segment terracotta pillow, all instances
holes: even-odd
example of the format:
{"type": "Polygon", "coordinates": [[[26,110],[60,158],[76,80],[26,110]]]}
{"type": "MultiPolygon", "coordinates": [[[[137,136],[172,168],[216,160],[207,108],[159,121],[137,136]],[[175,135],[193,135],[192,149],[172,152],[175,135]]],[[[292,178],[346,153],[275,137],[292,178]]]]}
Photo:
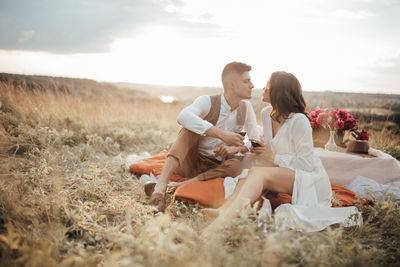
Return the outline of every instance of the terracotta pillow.
{"type": "Polygon", "coordinates": [[[205,181],[199,181],[183,185],[177,188],[174,194],[175,199],[185,201],[193,202],[197,202],[205,206],[210,207],[216,208],[221,206],[225,201],[225,195],[223,183],[225,178],[218,178],[205,181]]]}
{"type": "MultiPolygon", "coordinates": [[[[157,176],[161,174],[163,166],[167,157],[168,149],[169,148],[165,148],[164,150],[152,157],[143,160],[134,164],[130,165],[129,170],[133,173],[139,175],[146,174],[150,175],[150,173],[153,173],[153,175],[157,176]]],[[[176,182],[180,182],[188,179],[180,176],[176,173],[175,173],[171,176],[170,180],[176,182]]]]}

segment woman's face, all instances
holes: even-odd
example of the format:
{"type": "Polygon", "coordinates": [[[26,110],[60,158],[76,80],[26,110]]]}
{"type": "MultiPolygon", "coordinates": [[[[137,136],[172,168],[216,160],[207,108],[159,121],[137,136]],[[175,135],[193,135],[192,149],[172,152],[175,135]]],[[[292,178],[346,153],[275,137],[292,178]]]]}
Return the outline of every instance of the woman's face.
{"type": "Polygon", "coordinates": [[[263,89],[263,96],[262,100],[263,102],[267,102],[270,103],[270,79],[267,83],[267,84],[263,89]]]}

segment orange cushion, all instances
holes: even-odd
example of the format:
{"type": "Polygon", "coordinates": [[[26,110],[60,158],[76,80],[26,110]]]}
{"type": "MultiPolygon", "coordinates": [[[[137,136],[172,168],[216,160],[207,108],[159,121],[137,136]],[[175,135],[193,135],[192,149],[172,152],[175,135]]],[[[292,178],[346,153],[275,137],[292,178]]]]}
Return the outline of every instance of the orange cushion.
{"type": "MultiPolygon", "coordinates": [[[[130,165],[129,170],[130,168],[130,172],[141,175],[146,174],[150,175],[150,173],[153,173],[153,175],[157,176],[161,174],[164,163],[167,157],[168,152],[168,148],[165,148],[164,150],[152,157],[143,160],[134,164],[130,165]]],[[[170,180],[176,182],[180,182],[188,179],[180,176],[176,173],[174,172],[170,179],[170,180]]]]}
{"type": "Polygon", "coordinates": [[[198,181],[187,184],[180,186],[176,189],[174,194],[176,199],[184,201],[193,200],[189,202],[197,202],[203,205],[210,207],[216,208],[222,205],[225,201],[225,195],[223,183],[224,183],[224,178],[218,178],[205,181],[198,181]]]}
{"type": "MultiPolygon", "coordinates": [[[[223,183],[224,179],[222,178],[217,178],[211,180],[194,182],[180,186],[176,190],[174,194],[176,199],[192,202],[197,202],[203,205],[216,208],[223,204],[225,200],[224,197],[225,196],[223,183]]],[[[169,149],[166,148],[158,154],[150,158],[141,161],[130,166],[130,172],[138,174],[149,174],[152,172],[155,176],[160,175],[169,149]]],[[[332,184],[332,191],[334,192],[337,202],[333,203],[333,207],[348,206],[352,206],[359,201],[356,197],[354,192],[350,190],[340,186],[332,184]]],[[[270,200],[273,209],[282,204],[287,203],[291,203],[291,195],[282,193],[273,193],[269,192],[263,195],[270,200]]],[[[177,182],[187,180],[187,178],[182,177],[175,173],[171,176],[170,180],[177,182]]],[[[373,202],[363,197],[361,204],[373,204],[373,202]]]]}
{"type": "MultiPolygon", "coordinates": [[[[336,200],[332,203],[332,207],[336,207],[353,206],[357,203],[359,203],[359,199],[356,196],[354,192],[346,188],[333,184],[331,184],[332,191],[335,196],[336,200]]],[[[263,195],[270,200],[272,208],[274,209],[279,205],[287,203],[291,203],[291,195],[283,193],[275,193],[269,192],[263,195]]],[[[361,202],[362,205],[373,205],[373,202],[370,200],[362,197],[361,202]]]]}

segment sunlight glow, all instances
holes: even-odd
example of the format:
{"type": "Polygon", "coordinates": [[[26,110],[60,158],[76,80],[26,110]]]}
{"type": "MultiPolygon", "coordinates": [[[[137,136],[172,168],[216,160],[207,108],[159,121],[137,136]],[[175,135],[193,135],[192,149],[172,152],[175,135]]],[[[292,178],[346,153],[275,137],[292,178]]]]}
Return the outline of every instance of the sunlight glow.
{"type": "MultiPolygon", "coordinates": [[[[109,52],[94,54],[74,54],[64,55],[41,52],[20,52],[0,51],[0,71],[27,74],[38,74],[90,78],[102,81],[143,83],[173,85],[221,86],[220,74],[225,64],[231,61],[241,61],[251,65],[253,69],[251,76],[256,88],[262,88],[273,71],[284,70],[296,74],[303,86],[304,90],[371,91],[389,92],[400,89],[394,86],[383,73],[377,73],[376,69],[384,60],[400,53],[397,47],[390,43],[376,38],[370,40],[367,33],[356,35],[347,28],[376,19],[378,15],[367,9],[349,10],[310,0],[304,0],[311,5],[296,0],[278,1],[264,1],[248,0],[244,10],[242,1],[183,0],[184,6],[167,5],[166,9],[169,13],[180,14],[186,23],[197,25],[201,31],[201,25],[215,25],[210,29],[214,33],[207,36],[198,36],[191,32],[192,28],[177,29],[170,26],[157,24],[148,25],[125,37],[115,40],[109,52]],[[377,89],[383,85],[388,87],[377,89]],[[351,20],[351,24],[344,23],[351,20]]],[[[20,38],[25,39],[33,37],[34,32],[28,32],[20,38]]]]}
{"type": "Polygon", "coordinates": [[[172,103],[174,101],[174,97],[170,96],[160,96],[160,100],[165,103],[172,103]]]}

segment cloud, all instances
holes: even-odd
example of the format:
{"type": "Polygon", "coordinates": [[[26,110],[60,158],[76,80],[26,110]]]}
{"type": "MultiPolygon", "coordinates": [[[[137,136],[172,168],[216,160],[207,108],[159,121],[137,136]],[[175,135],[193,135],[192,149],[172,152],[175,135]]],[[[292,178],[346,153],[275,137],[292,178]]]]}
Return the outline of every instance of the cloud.
{"type": "Polygon", "coordinates": [[[355,11],[343,9],[338,9],[340,10],[335,10],[332,14],[333,16],[338,17],[349,19],[359,20],[369,18],[369,17],[373,17],[374,15],[373,13],[367,10],[359,10],[355,11]]]}
{"type": "Polygon", "coordinates": [[[33,30],[25,30],[21,32],[19,37],[18,40],[19,43],[25,42],[32,38],[35,34],[35,31],[33,30]]]}
{"type": "Polygon", "coordinates": [[[370,65],[363,69],[367,72],[365,74],[358,78],[360,84],[366,89],[372,92],[393,93],[400,94],[400,52],[389,57],[382,58],[378,60],[372,60],[370,65]]]}
{"type": "Polygon", "coordinates": [[[397,55],[383,59],[377,61],[375,69],[378,73],[382,74],[391,75],[395,75],[397,76],[399,80],[398,82],[400,82],[400,53],[397,55]]]}
{"type": "Polygon", "coordinates": [[[185,34],[200,35],[215,34],[216,26],[206,22],[189,21],[191,18],[181,14],[179,11],[183,4],[180,0],[116,0],[112,1],[106,0],[90,0],[86,1],[72,0],[62,0],[58,1],[50,0],[7,0],[0,2],[0,49],[11,50],[43,51],[57,53],[95,53],[108,51],[116,38],[131,36],[143,27],[152,24],[158,24],[171,27],[185,34]]]}
{"type": "Polygon", "coordinates": [[[374,2],[379,3],[383,3],[387,5],[389,5],[400,4],[400,0],[362,0],[367,3],[372,3],[374,2]]]}

